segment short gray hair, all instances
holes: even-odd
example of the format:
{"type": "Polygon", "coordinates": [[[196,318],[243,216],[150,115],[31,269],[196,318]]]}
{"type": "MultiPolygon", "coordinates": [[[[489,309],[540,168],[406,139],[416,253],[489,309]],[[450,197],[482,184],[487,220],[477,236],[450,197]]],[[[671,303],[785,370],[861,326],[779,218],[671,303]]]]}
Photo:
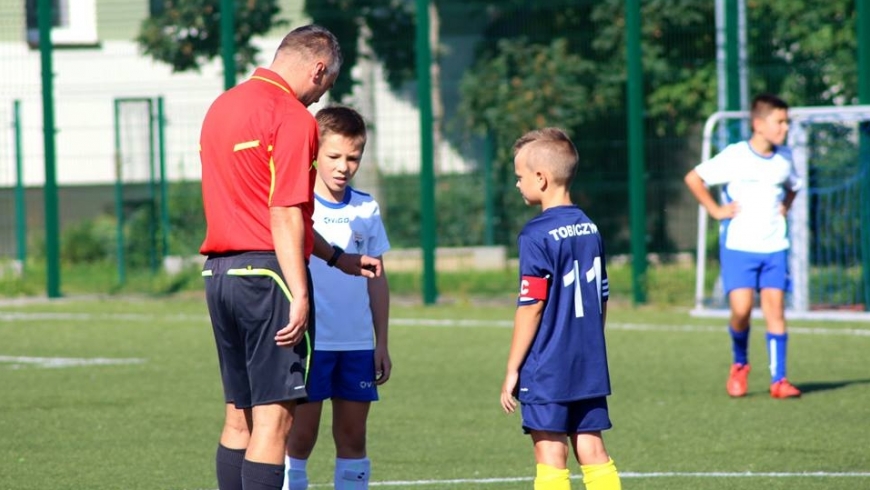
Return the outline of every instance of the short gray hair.
{"type": "Polygon", "coordinates": [[[335,35],[325,28],[314,24],[310,24],[296,28],[286,35],[279,46],[276,54],[283,52],[298,52],[307,57],[324,57],[330,59],[327,68],[328,75],[337,75],[343,61],[340,45],[335,35]]]}

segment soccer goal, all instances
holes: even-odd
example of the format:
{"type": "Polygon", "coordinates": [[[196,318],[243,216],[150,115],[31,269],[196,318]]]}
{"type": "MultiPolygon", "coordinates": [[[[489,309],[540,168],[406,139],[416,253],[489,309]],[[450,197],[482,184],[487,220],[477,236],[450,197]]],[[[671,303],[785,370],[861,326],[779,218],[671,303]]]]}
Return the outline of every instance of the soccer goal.
{"type": "MultiPolygon", "coordinates": [[[[870,319],[870,105],[837,107],[800,107],[788,109],[791,122],[787,144],[793,149],[794,163],[804,185],[797,195],[788,218],[791,247],[789,258],[792,289],[788,296],[787,315],[792,318],[847,319],[870,319]]],[[[718,275],[718,262],[708,259],[708,250],[719,250],[708,244],[708,237],[719,236],[712,229],[705,210],[699,206],[698,225],[695,304],[691,314],[698,316],[727,316],[727,304],[718,275]]],[[[723,131],[733,131],[735,127],[748,128],[749,111],[725,111],[712,114],[704,124],[701,162],[712,156],[723,131]]]]}

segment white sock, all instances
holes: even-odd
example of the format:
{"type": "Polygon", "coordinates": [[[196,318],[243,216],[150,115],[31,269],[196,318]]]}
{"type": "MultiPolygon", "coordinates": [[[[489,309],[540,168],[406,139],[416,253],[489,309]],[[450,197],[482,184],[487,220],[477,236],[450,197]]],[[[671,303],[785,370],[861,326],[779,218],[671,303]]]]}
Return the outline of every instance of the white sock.
{"type": "Polygon", "coordinates": [[[371,464],[369,458],[353,459],[336,458],[334,481],[334,486],[335,490],[367,490],[369,481],[371,464]]]}
{"type": "Polygon", "coordinates": [[[287,469],[284,485],[281,490],[307,490],[308,486],[308,481],[306,467],[307,463],[307,459],[297,459],[286,456],[285,461],[287,469]]]}

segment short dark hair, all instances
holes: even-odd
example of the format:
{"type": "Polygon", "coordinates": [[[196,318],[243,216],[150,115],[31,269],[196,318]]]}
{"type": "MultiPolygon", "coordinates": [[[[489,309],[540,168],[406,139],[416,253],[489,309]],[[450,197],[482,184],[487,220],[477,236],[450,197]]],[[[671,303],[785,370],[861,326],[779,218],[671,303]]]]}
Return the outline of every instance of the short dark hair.
{"type": "Polygon", "coordinates": [[[337,75],[341,66],[343,59],[339,43],[335,35],[326,28],[313,24],[309,24],[295,29],[286,35],[279,46],[277,52],[288,51],[298,51],[309,57],[325,57],[330,60],[327,70],[330,75],[337,75]]]}
{"type": "Polygon", "coordinates": [[[337,134],[348,138],[366,140],[366,125],[362,116],[355,110],[349,107],[341,105],[332,105],[324,108],[318,111],[315,117],[322,137],[328,134],[337,134]]]}
{"type": "Polygon", "coordinates": [[[750,109],[750,116],[753,118],[762,118],[766,116],[775,109],[781,109],[786,110],[790,107],[784,100],[777,96],[769,93],[762,93],[755,96],[752,101],[750,109]]]}

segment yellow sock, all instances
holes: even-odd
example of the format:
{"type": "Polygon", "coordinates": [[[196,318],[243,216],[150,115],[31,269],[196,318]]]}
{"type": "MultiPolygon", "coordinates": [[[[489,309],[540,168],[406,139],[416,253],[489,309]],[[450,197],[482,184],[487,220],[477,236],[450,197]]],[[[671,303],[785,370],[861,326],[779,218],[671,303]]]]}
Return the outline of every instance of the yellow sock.
{"type": "Polygon", "coordinates": [[[536,467],[537,475],[534,482],[534,490],[570,490],[569,469],[558,469],[549,465],[537,464],[536,467]]]}
{"type": "Polygon", "coordinates": [[[594,465],[581,465],[581,469],[583,473],[583,480],[586,490],[621,490],[621,484],[619,476],[613,460],[611,458],[607,463],[594,465]]]}

